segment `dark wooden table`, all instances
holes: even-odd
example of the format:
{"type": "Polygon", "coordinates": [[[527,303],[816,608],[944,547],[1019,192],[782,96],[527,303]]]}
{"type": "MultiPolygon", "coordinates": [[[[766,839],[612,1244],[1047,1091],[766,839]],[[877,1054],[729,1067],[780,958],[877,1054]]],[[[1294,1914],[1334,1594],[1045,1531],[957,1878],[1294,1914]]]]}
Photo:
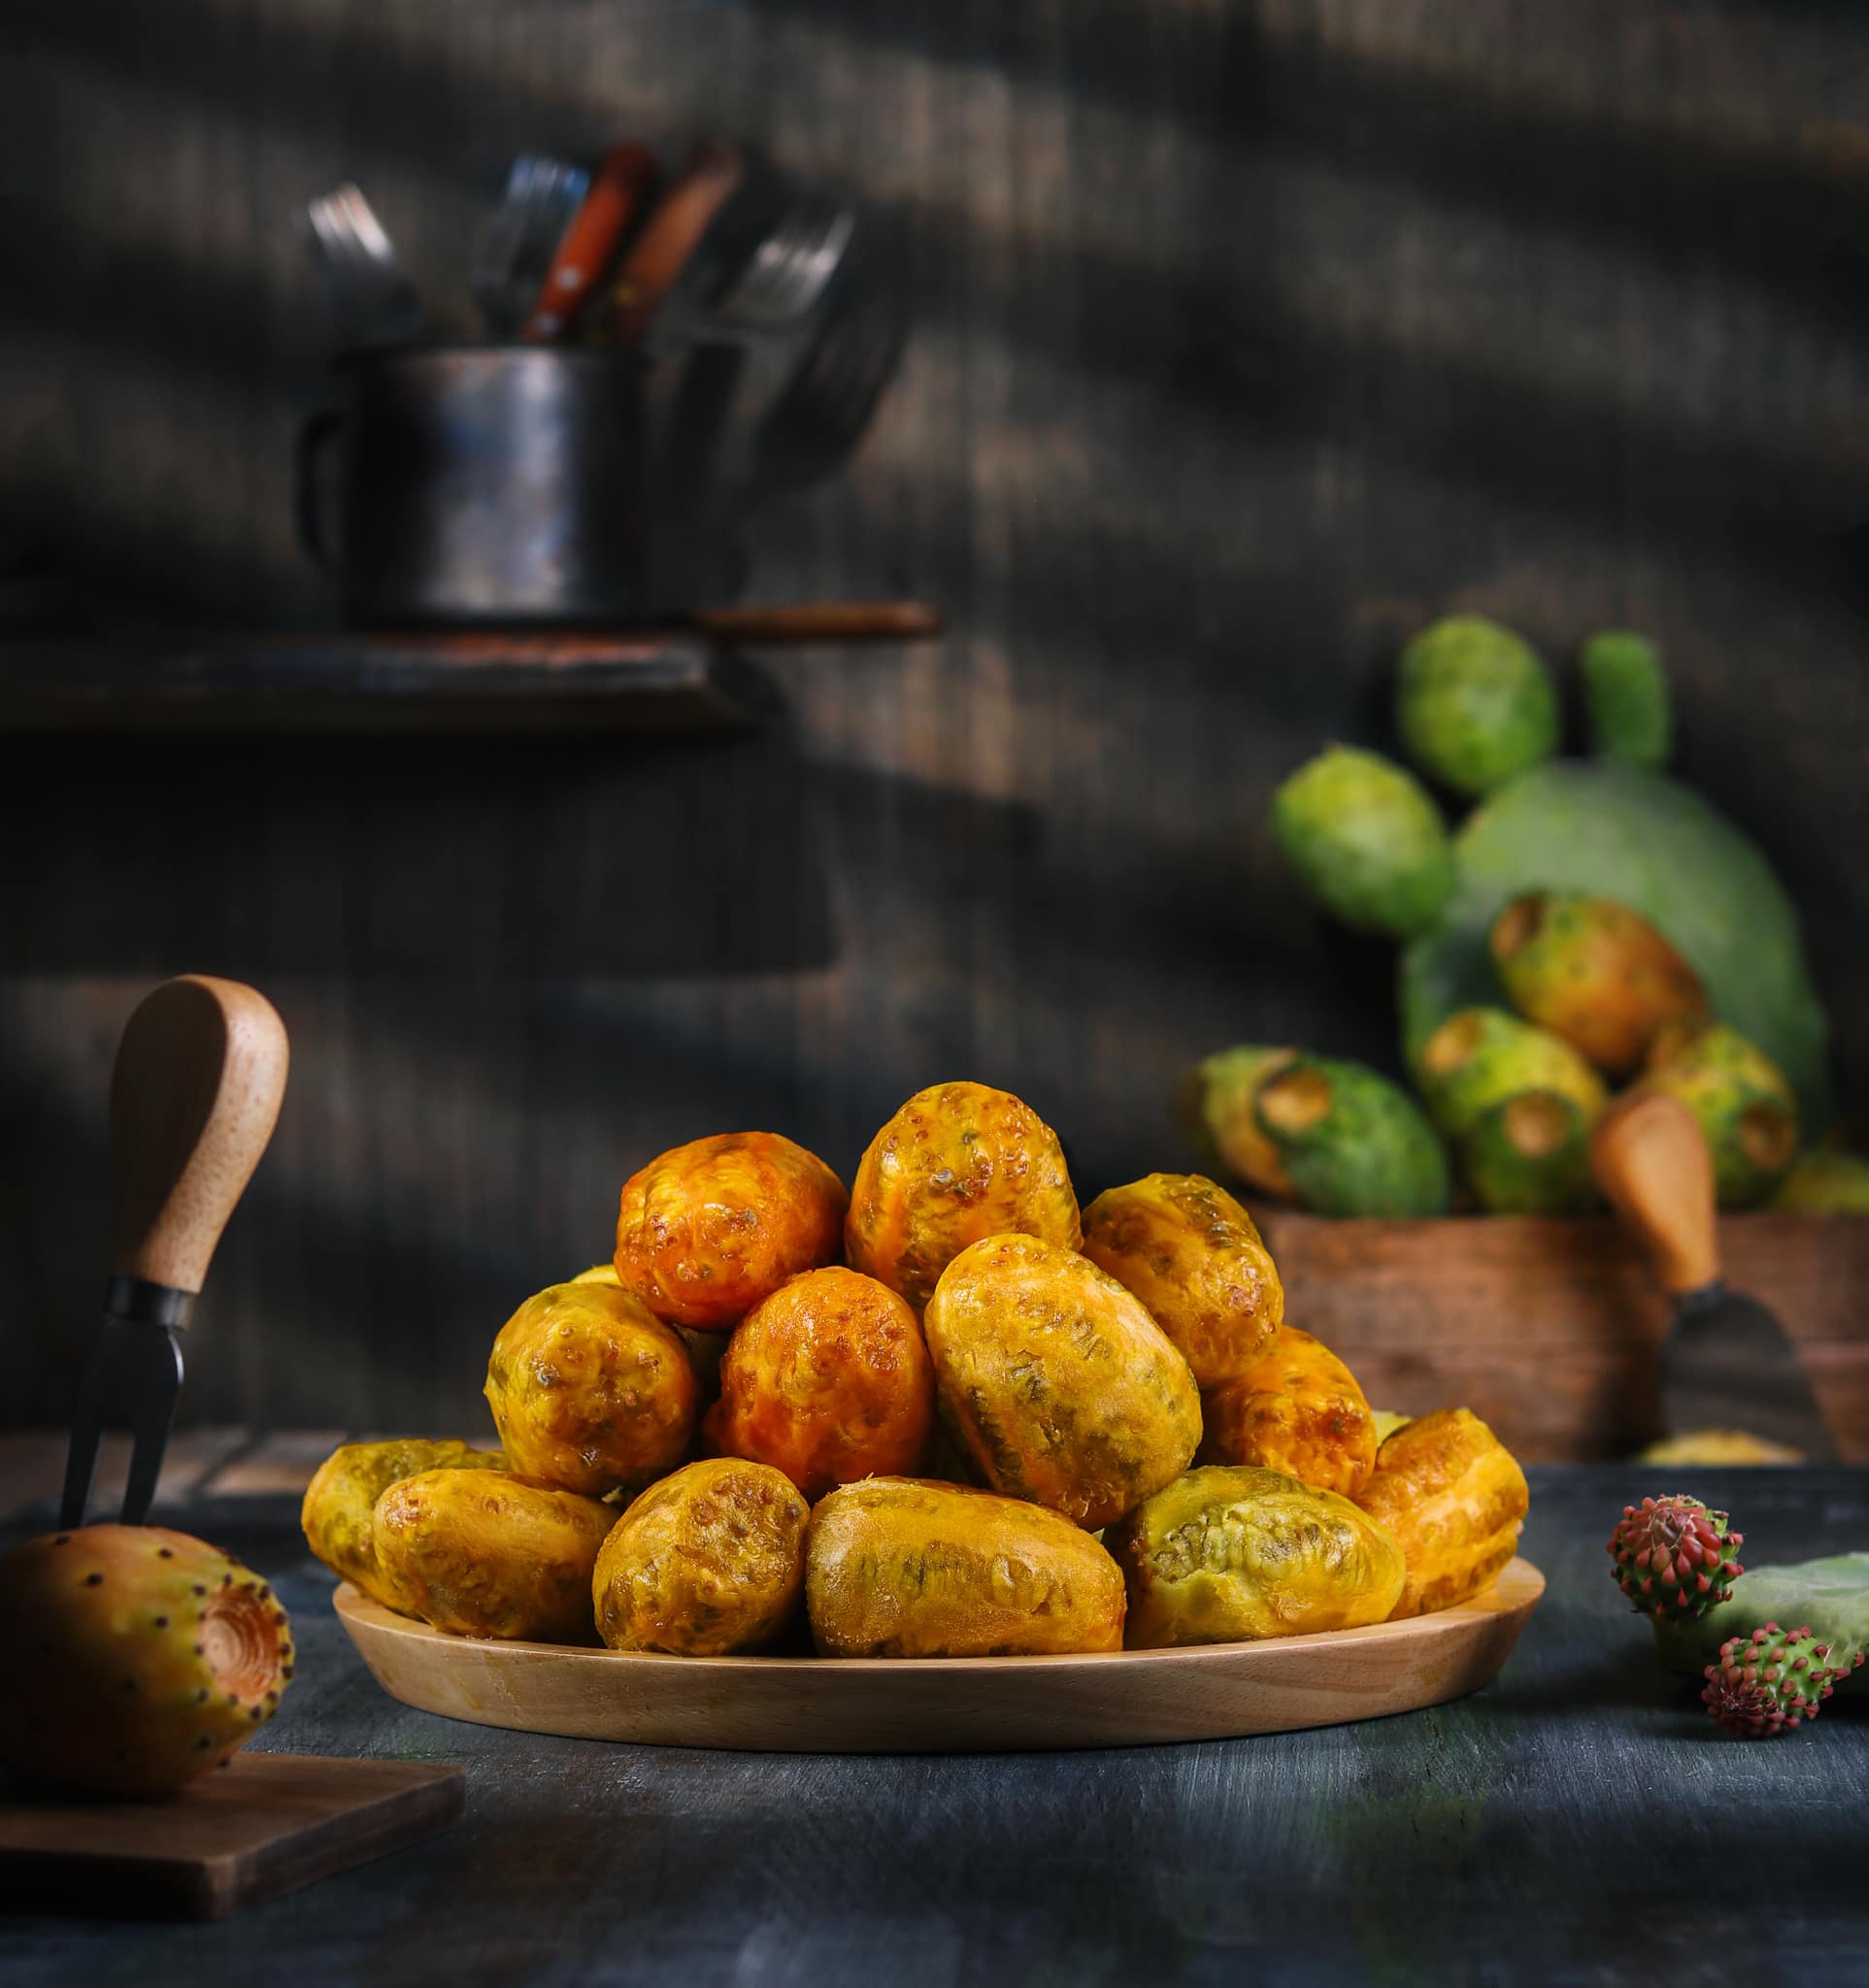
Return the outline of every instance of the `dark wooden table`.
{"type": "MultiPolygon", "coordinates": [[[[248,1557],[277,1581],[299,1633],[300,1679],[258,1744],[292,1750],[463,1762],[470,1774],[468,1817],[456,1832],[222,1925],[195,1929],[24,1917],[0,1921],[0,1974],[12,1988],[69,1982],[470,1983],[1582,1983],[1853,1981],[1868,1978],[1869,1695],[1831,1705],[1813,1728],[1774,1743],[1726,1741],[1650,1655],[1647,1634],[1610,1583],[1603,1543],[1623,1502],[1660,1483],[1628,1468],[1538,1468],[1525,1550],[1551,1576],[1548,1596],[1500,1679],[1459,1705],[1357,1726],[1235,1742],[1049,1756],[852,1759],[651,1750],[531,1737],[445,1722],[392,1704],[370,1679],[329,1609],[330,1580],[304,1553],[287,1498],[210,1499],[174,1514],[248,1557]]],[[[1757,1563],[1869,1544],[1869,1472],[1693,1473],[1700,1495],[1730,1502],[1757,1563]]]]}

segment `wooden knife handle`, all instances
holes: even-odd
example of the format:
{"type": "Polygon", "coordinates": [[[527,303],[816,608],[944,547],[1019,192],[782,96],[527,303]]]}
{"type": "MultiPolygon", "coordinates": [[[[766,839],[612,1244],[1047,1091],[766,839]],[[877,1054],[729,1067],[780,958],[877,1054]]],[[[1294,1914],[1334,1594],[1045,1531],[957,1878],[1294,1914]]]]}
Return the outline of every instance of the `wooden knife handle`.
{"type": "Polygon", "coordinates": [[[1591,1137],[1591,1159],[1598,1183],[1621,1219],[1643,1247],[1663,1290],[1678,1296],[1712,1283],[1719,1275],[1714,1171],[1706,1141],[1692,1112],[1680,1101],[1662,1093],[1634,1090],[1617,1101],[1602,1114],[1591,1137]]]}
{"type": "Polygon", "coordinates": [[[284,1028],[272,1005],[251,986],[203,976],[184,976],[158,985],[132,1012],[120,1041],[112,1083],[112,1135],[117,1203],[115,1275],[198,1293],[222,1230],[267,1145],[281,1108],[289,1058],[284,1028]]]}
{"type": "Polygon", "coordinates": [[[727,200],[740,186],[745,171],[739,151],[722,142],[708,142],[699,147],[678,179],[648,215],[617,273],[597,335],[599,342],[623,347],[638,346],[727,200]]]}
{"type": "Polygon", "coordinates": [[[568,339],[580,310],[610,269],[623,241],[654,193],[658,178],[657,157],[646,145],[626,141],[612,148],[592,182],[587,197],[560,242],[533,308],[518,334],[522,342],[547,343],[568,339]]]}
{"type": "Polygon", "coordinates": [[[785,606],[700,610],[689,614],[689,624],[702,633],[723,641],[787,645],[924,641],[938,638],[944,629],[940,610],[922,602],[833,602],[785,606]]]}

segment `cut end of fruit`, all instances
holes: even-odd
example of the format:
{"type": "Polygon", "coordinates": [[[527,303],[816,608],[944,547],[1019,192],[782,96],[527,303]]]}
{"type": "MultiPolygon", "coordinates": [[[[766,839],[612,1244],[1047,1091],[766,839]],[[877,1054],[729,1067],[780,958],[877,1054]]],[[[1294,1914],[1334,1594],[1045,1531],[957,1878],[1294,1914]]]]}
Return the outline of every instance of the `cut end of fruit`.
{"type": "Polygon", "coordinates": [[[283,1676],[292,1660],[292,1647],[282,1608],[256,1587],[243,1584],[218,1589],[206,1606],[200,1636],[202,1654],[217,1689],[245,1702],[258,1701],[281,1688],[283,1676]]]}
{"type": "Polygon", "coordinates": [[[1507,1143],[1526,1160],[1541,1160],[1560,1150],[1572,1136],[1575,1108],[1552,1091],[1534,1091],[1519,1094],[1509,1101],[1502,1111],[1502,1130],[1507,1143]]]}
{"type": "Polygon", "coordinates": [[[1448,1076],[1464,1066],[1479,1049],[1485,1029],[1485,1018],[1476,1011],[1468,1011],[1454,1015],[1439,1027],[1428,1040],[1422,1051],[1422,1065],[1433,1076],[1448,1076]]]}
{"type": "Polygon", "coordinates": [[[1741,1115],[1738,1133],[1739,1143],[1749,1162],[1761,1173],[1774,1173],[1789,1165],[1795,1152],[1798,1137],[1796,1123],[1782,1106],[1762,1100],[1747,1108],[1741,1115]]]}
{"type": "Polygon", "coordinates": [[[1260,1093],[1258,1109],[1262,1120],[1276,1132],[1294,1137],[1313,1128],[1328,1114],[1332,1101],[1332,1086],[1327,1077],[1317,1071],[1300,1069],[1276,1077],[1260,1093]]]}
{"type": "Polygon", "coordinates": [[[1494,922],[1490,935],[1490,948],[1496,960],[1503,963],[1515,955],[1537,935],[1544,922],[1549,903],[1549,893],[1535,891],[1524,894],[1510,904],[1494,922]]]}

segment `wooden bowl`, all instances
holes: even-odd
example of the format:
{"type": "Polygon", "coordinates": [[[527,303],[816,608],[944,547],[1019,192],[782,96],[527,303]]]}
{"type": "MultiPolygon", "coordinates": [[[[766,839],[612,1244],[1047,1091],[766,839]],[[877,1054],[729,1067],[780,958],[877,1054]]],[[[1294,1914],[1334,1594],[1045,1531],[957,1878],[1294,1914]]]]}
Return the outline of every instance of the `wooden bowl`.
{"type": "Polygon", "coordinates": [[[663,1745],[826,1753],[970,1752],[1100,1747],[1241,1737],[1361,1720],[1436,1705],[1479,1689],[1499,1672],[1546,1586],[1541,1572],[1516,1558],[1489,1590],[1466,1604],[1429,1616],[1333,1633],[1185,1649],[1047,1657],[928,1660],[697,1659],[454,1637],[389,1611],[347,1583],[337,1590],[336,1611],[378,1680],[392,1697],[430,1713],[515,1730],[663,1745]]]}

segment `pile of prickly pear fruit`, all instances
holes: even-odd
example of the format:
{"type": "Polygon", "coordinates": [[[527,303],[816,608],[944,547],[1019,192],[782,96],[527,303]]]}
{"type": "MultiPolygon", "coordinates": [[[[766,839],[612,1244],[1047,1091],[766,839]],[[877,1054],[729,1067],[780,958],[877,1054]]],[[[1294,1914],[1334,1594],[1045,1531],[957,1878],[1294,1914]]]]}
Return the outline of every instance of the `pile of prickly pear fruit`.
{"type": "Polygon", "coordinates": [[[21,1779],[52,1789],[101,1796],[154,1796],[172,1793],[207,1770],[223,1765],[272,1716],[293,1673],[294,1656],[287,1615],[264,1580],[241,1563],[196,1538],[156,1527],[100,1524],[40,1536],[0,1559],[0,1614],[13,1628],[0,1644],[0,1764],[21,1779]]]}
{"type": "Polygon", "coordinates": [[[1733,1552],[1744,1537],[1731,1529],[1728,1515],[1678,1493],[1627,1506],[1607,1545],[1619,1588],[1654,1625],[1658,1652],[1666,1668],[1704,1679],[1701,1699],[1715,1722],[1735,1738],[1775,1738],[1812,1719],[1836,1687],[1863,1666],[1869,1642],[1869,1553],[1758,1571],[1748,1584],[1733,1552]],[[1783,1630],[1776,1614],[1786,1597],[1797,1600],[1796,1629],[1783,1630]]]}
{"type": "Polygon", "coordinates": [[[1869,1211],[1869,1162],[1831,1152],[1799,1160],[1800,1115],[1822,1110],[1824,1019],[1804,969],[1795,914],[1757,851],[1699,799],[1663,775],[1675,734],[1667,679],[1655,645],[1627,631],[1591,636],[1577,659],[1593,760],[1557,760],[1562,711],[1552,670],[1521,636],[1470,613],[1436,621],[1406,644],[1397,670],[1394,727],[1418,774],[1370,749],[1334,745],[1290,775],[1272,800],[1272,838],[1303,888],[1337,920],[1403,943],[1404,1056],[1421,1102],[1362,1064],[1304,1057],[1331,1085],[1331,1103],[1292,1128],[1295,1046],[1240,1045],[1205,1059],[1184,1082],[1179,1114],[1206,1159],[1251,1186],[1329,1215],[1435,1214],[1453,1197],[1485,1212],[1569,1214],[1600,1208],[1587,1146],[1613,1082],[1668,1091],[1690,1108],[1709,1142],[1720,1206],[1869,1211]],[[1481,805],[1452,837],[1435,791],[1481,805]]]}

